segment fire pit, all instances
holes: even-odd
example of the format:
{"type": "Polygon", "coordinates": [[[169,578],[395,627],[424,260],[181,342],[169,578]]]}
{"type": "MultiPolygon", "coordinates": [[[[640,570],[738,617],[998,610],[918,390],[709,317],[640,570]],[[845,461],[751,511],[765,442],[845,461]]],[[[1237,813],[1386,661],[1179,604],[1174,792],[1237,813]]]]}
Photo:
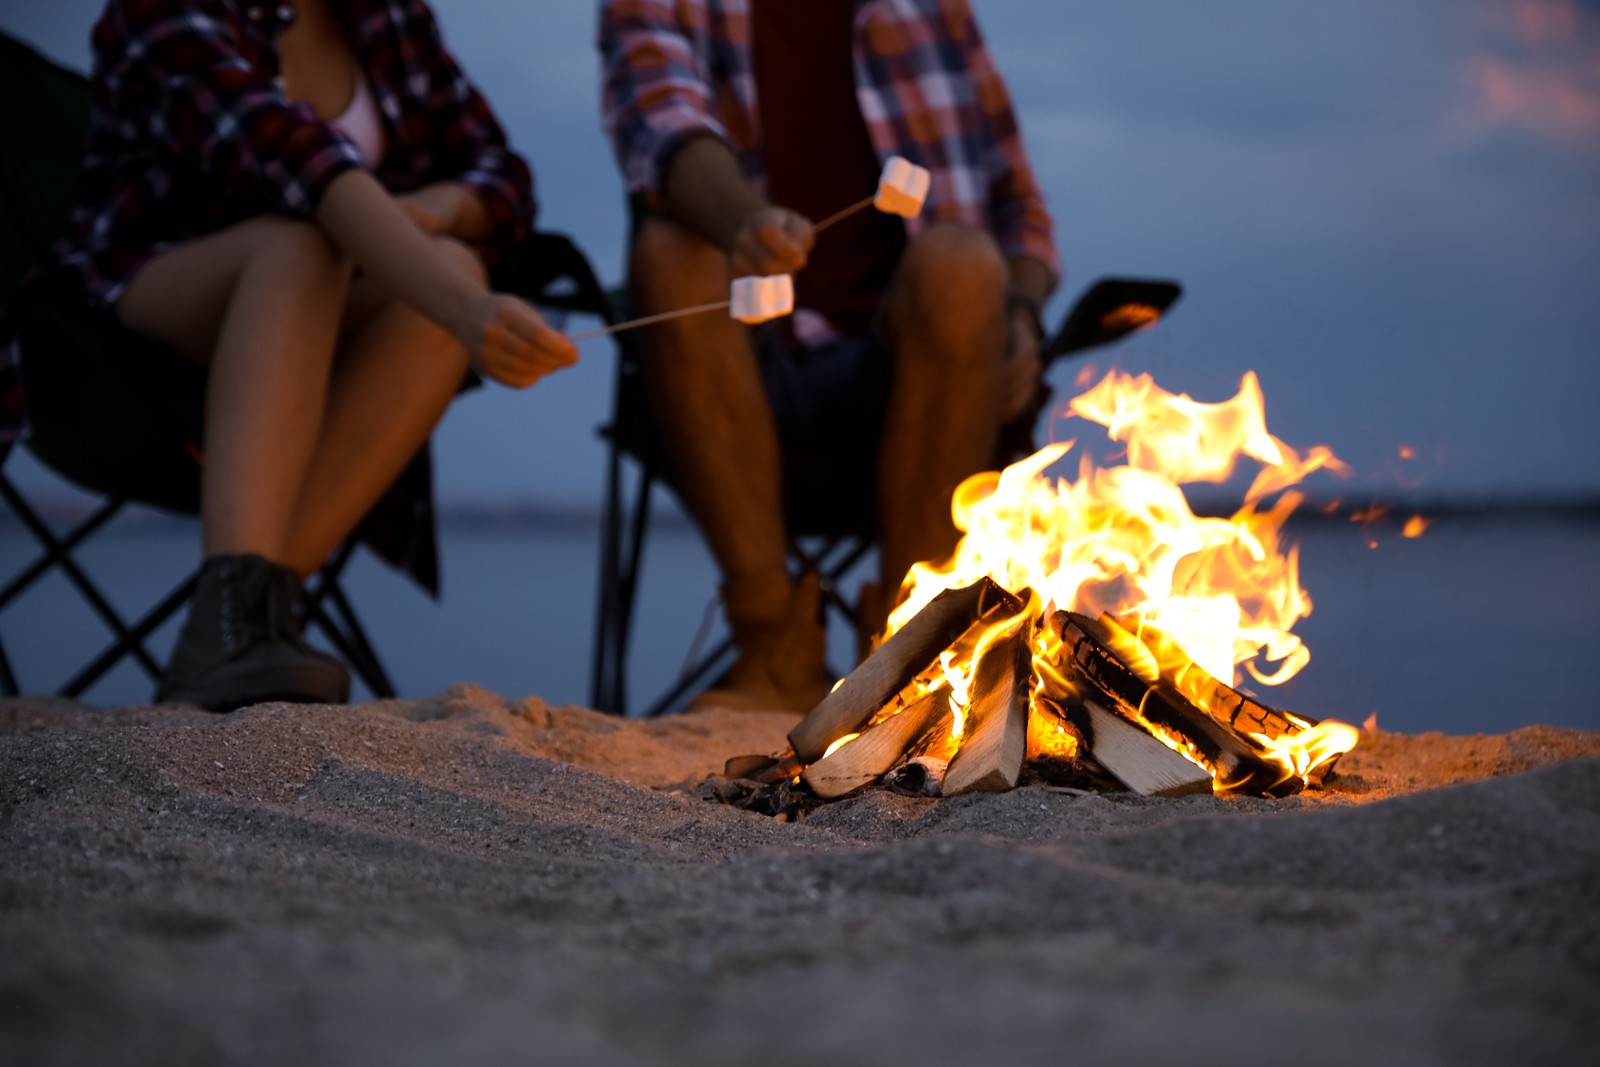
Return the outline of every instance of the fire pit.
{"type": "Polygon", "coordinates": [[[1054,444],[1002,472],[977,475],[957,489],[951,508],[963,536],[949,561],[914,566],[878,647],[788,734],[788,753],[730,760],[726,777],[746,783],[717,795],[777,814],[877,786],[935,796],[1009,789],[1028,779],[1068,789],[1126,789],[1150,796],[1205,792],[1282,796],[1318,784],[1360,735],[1344,722],[1318,722],[1274,707],[1238,685],[1242,673],[1264,687],[1283,683],[1305,666],[1311,654],[1291,629],[1312,607],[1299,583],[1297,551],[1283,545],[1282,527],[1303,497],[1292,488],[1316,470],[1349,473],[1324,446],[1300,454],[1267,432],[1259,383],[1252,372],[1229,402],[1209,405],[1161,390],[1150,378],[1113,372],[1069,403],[1068,413],[1098,424],[1125,447],[1120,465],[1101,466],[1085,455],[1075,481],[1049,479],[1044,472],[1076,446],[1073,440],[1054,444]],[[1196,516],[1181,485],[1232,479],[1244,459],[1260,467],[1237,509],[1227,518],[1196,516]]]}

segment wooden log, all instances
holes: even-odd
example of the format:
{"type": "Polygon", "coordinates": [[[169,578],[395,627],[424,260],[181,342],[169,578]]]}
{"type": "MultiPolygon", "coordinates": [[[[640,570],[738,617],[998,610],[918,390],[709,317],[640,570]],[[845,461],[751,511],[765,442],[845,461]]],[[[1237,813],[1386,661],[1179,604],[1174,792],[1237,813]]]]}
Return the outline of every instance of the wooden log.
{"type": "Polygon", "coordinates": [[[1021,612],[1023,602],[985,577],[970,586],[941,593],[862,662],[787,735],[796,756],[806,763],[818,759],[834,739],[859,730],[886,702],[976,621],[994,611],[996,619],[1021,612]]]}
{"type": "Polygon", "coordinates": [[[1159,663],[1169,665],[1179,659],[1185,664],[1177,671],[1163,670],[1162,676],[1190,701],[1242,734],[1260,734],[1273,741],[1284,735],[1293,736],[1303,731],[1303,727],[1284,713],[1249,696],[1217,679],[1191,660],[1161,631],[1147,623],[1142,625],[1136,620],[1103,614],[1099,621],[1107,627],[1114,626],[1150,647],[1159,663]]]}
{"type": "Polygon", "coordinates": [[[873,783],[900,762],[908,747],[930,729],[950,730],[949,689],[941,688],[930,692],[895,715],[867,729],[856,738],[806,768],[801,777],[819,796],[831,800],[873,783]]]}
{"type": "Polygon", "coordinates": [[[950,762],[943,785],[946,797],[975,791],[998,792],[1015,788],[1026,754],[1031,656],[1028,639],[1030,627],[1020,624],[985,650],[974,670],[971,687],[972,701],[959,750],[950,762]]]}
{"type": "Polygon", "coordinates": [[[1178,740],[1213,771],[1221,792],[1242,792],[1283,796],[1302,787],[1300,780],[1261,758],[1253,746],[1231,727],[1200,709],[1164,680],[1146,681],[1116,655],[1111,646],[1116,637],[1096,620],[1076,613],[1058,612],[1051,618],[1080,677],[1108,698],[1106,706],[1137,726],[1144,722],[1178,740]]]}
{"type": "Polygon", "coordinates": [[[1212,778],[1209,772],[1166,745],[1143,729],[1091,700],[1082,700],[1081,705],[1091,758],[1131,791],[1141,795],[1170,797],[1212,793],[1212,778]]]}

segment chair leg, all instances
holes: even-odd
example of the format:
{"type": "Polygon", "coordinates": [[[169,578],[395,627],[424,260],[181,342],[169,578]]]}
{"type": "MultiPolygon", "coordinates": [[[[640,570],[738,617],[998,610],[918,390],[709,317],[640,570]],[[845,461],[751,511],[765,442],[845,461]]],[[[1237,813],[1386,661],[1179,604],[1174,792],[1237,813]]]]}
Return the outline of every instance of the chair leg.
{"type": "Polygon", "coordinates": [[[58,690],[59,695],[75,699],[126,655],[134,654],[145,667],[153,682],[159,681],[161,671],[144,651],[142,642],[190,599],[198,582],[198,569],[142,617],[115,642],[109,646],[58,690]]]}
{"type": "MultiPolygon", "coordinates": [[[[160,677],[161,668],[142,646],[142,635],[136,637],[128,625],[79,566],[63,545],[22,498],[8,479],[0,475],[0,494],[45,549],[50,566],[58,566],[118,640],[111,649],[120,649],[117,655],[133,655],[153,679],[160,677]]],[[[122,500],[113,500],[103,507],[88,522],[103,522],[106,509],[114,511],[122,506],[122,500]]],[[[88,673],[87,668],[79,677],[88,673]]]]}
{"type": "Polygon", "coordinates": [[[4,650],[3,643],[0,643],[0,696],[11,697],[16,697],[20,695],[20,690],[17,678],[11,666],[9,659],[4,650]]]}
{"type": "Polygon", "coordinates": [[[309,591],[305,600],[306,622],[317,626],[354,670],[374,696],[381,699],[396,697],[396,690],[373,645],[340,583],[342,573],[354,551],[357,542],[352,538],[346,541],[330,560],[320,570],[314,588],[309,591]],[[339,618],[335,619],[322,606],[324,600],[330,601],[339,618]]]}
{"type": "Polygon", "coordinates": [[[654,718],[679,710],[679,701],[685,696],[701,688],[703,683],[715,678],[719,672],[726,669],[735,657],[736,649],[730,633],[695,664],[689,666],[672,687],[643,712],[644,718],[654,718]]]}
{"type": "Polygon", "coordinates": [[[622,716],[626,713],[620,686],[618,658],[615,651],[616,634],[620,619],[622,550],[621,541],[621,470],[620,447],[613,440],[609,448],[605,490],[601,523],[598,603],[591,669],[590,704],[597,710],[622,716]]]}
{"type": "Polygon", "coordinates": [[[627,716],[627,660],[645,537],[649,523],[654,473],[647,468],[642,470],[634,492],[632,520],[624,525],[620,458],[614,453],[610,464],[602,524],[599,607],[590,698],[597,710],[627,716]]]}

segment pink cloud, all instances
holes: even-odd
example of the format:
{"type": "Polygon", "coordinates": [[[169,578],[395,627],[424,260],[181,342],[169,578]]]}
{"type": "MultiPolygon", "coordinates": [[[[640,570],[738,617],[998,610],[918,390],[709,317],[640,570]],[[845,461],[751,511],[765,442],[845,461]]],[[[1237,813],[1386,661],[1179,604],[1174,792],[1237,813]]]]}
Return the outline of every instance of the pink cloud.
{"type": "Polygon", "coordinates": [[[1472,121],[1479,128],[1515,123],[1555,141],[1591,144],[1600,141],[1600,19],[1576,5],[1575,0],[1517,0],[1509,9],[1500,9],[1498,40],[1487,50],[1472,58],[1468,73],[1473,92],[1472,121]]]}

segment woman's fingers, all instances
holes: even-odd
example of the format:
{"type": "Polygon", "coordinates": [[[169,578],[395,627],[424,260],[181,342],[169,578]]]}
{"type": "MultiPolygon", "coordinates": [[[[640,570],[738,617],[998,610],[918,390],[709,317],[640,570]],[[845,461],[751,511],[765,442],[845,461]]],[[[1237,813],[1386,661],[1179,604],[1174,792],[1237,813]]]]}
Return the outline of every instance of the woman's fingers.
{"type": "Polygon", "coordinates": [[[514,388],[525,388],[551,372],[577,363],[577,348],[565,335],[549,326],[534,308],[518,298],[502,294],[493,294],[481,338],[481,354],[478,368],[486,377],[514,388]]]}

